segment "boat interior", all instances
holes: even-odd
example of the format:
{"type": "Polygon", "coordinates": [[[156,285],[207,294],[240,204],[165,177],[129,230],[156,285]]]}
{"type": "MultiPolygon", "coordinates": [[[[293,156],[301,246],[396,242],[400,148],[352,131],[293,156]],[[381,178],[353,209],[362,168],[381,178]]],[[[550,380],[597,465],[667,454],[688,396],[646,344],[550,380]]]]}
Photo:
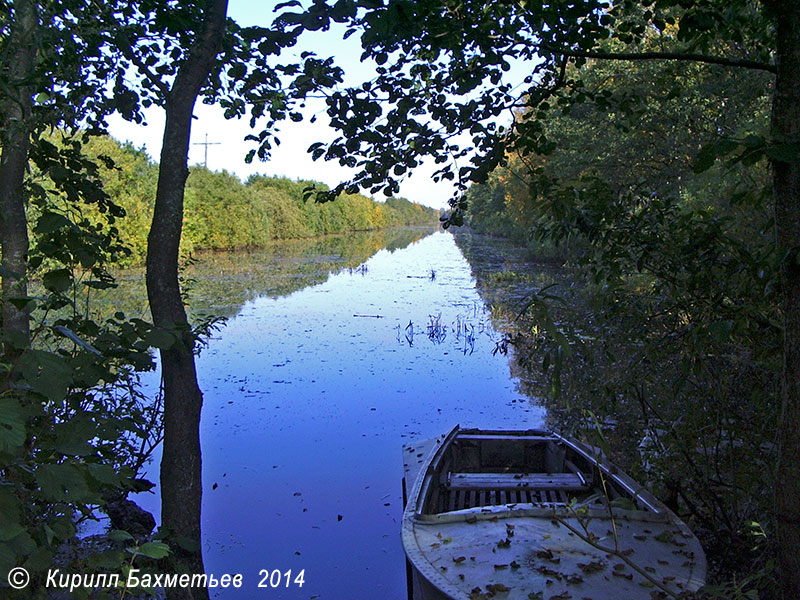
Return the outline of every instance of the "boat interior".
{"type": "MultiPolygon", "coordinates": [[[[573,497],[582,502],[597,496],[597,503],[602,503],[605,494],[599,495],[599,470],[593,461],[560,439],[545,432],[494,432],[461,430],[432,462],[427,489],[423,491],[422,513],[435,514],[478,507],[521,503],[548,506],[567,505],[573,497]]],[[[622,494],[606,479],[606,487],[612,500],[622,494]]]]}

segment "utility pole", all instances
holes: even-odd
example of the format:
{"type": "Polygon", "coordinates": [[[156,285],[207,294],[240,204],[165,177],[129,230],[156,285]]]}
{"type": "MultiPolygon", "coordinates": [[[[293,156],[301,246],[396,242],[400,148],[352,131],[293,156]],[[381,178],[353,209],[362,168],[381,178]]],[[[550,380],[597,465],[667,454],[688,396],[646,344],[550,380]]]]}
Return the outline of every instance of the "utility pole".
{"type": "Polygon", "coordinates": [[[193,143],[193,145],[204,145],[204,168],[207,168],[208,146],[211,145],[218,145],[221,143],[215,142],[208,142],[208,135],[206,132],[204,142],[193,143]]]}

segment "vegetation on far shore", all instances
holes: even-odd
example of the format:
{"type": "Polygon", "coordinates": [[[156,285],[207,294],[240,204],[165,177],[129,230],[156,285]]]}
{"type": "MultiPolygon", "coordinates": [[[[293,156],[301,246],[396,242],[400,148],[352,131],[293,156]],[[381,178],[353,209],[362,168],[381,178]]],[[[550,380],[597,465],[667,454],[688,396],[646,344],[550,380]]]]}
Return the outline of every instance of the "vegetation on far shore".
{"type": "MultiPolygon", "coordinates": [[[[334,202],[319,203],[312,198],[304,199],[304,190],[312,186],[319,190],[329,189],[325,184],[308,180],[295,181],[284,177],[255,175],[243,182],[236,176],[226,171],[215,172],[201,166],[192,166],[186,186],[185,209],[181,250],[186,253],[202,250],[226,250],[263,247],[272,240],[306,238],[329,234],[380,229],[385,227],[430,224],[438,223],[439,211],[398,197],[391,197],[380,203],[361,194],[343,195],[334,202]]],[[[92,139],[86,150],[90,156],[111,158],[114,168],[101,170],[99,176],[105,190],[114,202],[125,210],[126,216],[115,221],[120,237],[130,248],[131,253],[120,261],[124,265],[141,264],[144,260],[158,176],[158,165],[143,151],[105,136],[92,139]]]]}

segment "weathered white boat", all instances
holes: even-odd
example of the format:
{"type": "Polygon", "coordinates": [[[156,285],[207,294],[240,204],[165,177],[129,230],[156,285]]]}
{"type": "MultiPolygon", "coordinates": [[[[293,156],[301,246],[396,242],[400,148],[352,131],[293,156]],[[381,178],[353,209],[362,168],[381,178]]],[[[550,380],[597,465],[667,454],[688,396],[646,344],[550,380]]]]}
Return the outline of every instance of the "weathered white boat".
{"type": "Polygon", "coordinates": [[[705,555],[696,537],[670,509],[614,466],[597,449],[543,430],[492,431],[454,428],[449,434],[403,447],[407,498],[402,525],[402,539],[410,570],[414,600],[497,598],[501,600],[650,600],[691,594],[704,584],[706,569],[705,555]]]}

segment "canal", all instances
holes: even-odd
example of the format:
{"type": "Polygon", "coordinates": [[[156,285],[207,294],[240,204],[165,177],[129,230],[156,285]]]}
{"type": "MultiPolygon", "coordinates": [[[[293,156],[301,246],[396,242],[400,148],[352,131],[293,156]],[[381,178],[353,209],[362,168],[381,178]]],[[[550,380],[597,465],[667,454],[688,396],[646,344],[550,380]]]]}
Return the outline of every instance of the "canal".
{"type": "MultiPolygon", "coordinates": [[[[242,573],[243,589],[211,592],[217,598],[354,599],[405,599],[405,565],[400,541],[402,446],[406,441],[438,435],[456,425],[510,428],[538,427],[544,423],[544,410],[519,392],[519,383],[511,374],[508,356],[492,353],[500,336],[491,323],[489,311],[476,290],[470,266],[448,232],[419,230],[389,239],[357,233],[336,242],[293,242],[260,252],[208,256],[190,273],[195,305],[228,316],[226,324],[215,332],[198,358],[198,370],[205,401],[201,427],[204,467],[203,533],[206,569],[211,574],[242,573]],[[278,588],[257,588],[265,573],[281,572],[278,588]],[[293,582],[302,570],[302,587],[293,582]],[[345,250],[360,247],[360,255],[345,250]]],[[[137,503],[158,514],[158,488],[154,494],[138,494],[137,503]]],[[[157,455],[147,477],[157,482],[157,455]]]]}

